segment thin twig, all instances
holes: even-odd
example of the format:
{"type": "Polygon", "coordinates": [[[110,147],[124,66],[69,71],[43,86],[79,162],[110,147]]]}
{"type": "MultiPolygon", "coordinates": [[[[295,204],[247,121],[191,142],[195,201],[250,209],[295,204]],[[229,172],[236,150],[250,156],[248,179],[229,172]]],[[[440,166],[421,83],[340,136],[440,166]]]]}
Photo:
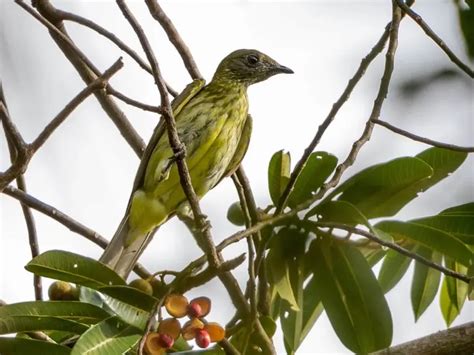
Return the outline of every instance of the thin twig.
{"type": "Polygon", "coordinates": [[[139,355],[143,355],[144,353],[144,349],[147,337],[155,323],[155,319],[160,309],[163,305],[165,301],[167,296],[171,293],[171,288],[168,288],[167,292],[161,298],[156,301],[150,314],[147,321],[144,334],[140,340],[138,348],[138,353],[139,355]]]}
{"type": "MultiPolygon", "coordinates": [[[[318,128],[317,132],[312,140],[297,163],[291,174],[290,178],[279,200],[275,214],[278,214],[282,212],[286,206],[289,197],[293,189],[297,179],[304,167],[311,154],[319,143],[325,132],[335,118],[340,109],[349,98],[353,90],[365,73],[367,69],[372,62],[382,51],[389,37],[391,22],[386,25],[383,34],[371,50],[362,60],[358,68],[353,76],[349,81],[343,92],[336,102],[333,105],[327,116],[318,128]]],[[[411,6],[414,2],[414,0],[410,0],[408,6],[411,6]]]]}
{"type": "MultiPolygon", "coordinates": [[[[15,164],[18,153],[17,147],[24,147],[25,143],[17,130],[18,137],[11,136],[12,131],[6,128],[6,123],[11,122],[8,108],[2,87],[0,83],[0,103],[8,118],[7,120],[2,120],[8,147],[10,154],[10,159],[12,164],[15,164]],[[15,139],[21,139],[17,141],[15,145],[15,139]]],[[[39,247],[36,228],[35,220],[30,208],[22,203],[21,206],[27,229],[30,249],[32,258],[36,257],[39,253],[39,247]]],[[[42,281],[39,275],[33,274],[33,285],[36,300],[43,300],[42,289],[42,281]]],[[[19,189],[26,192],[26,183],[23,174],[16,177],[16,183],[19,189]]]]}
{"type": "MultiPolygon", "coordinates": [[[[100,72],[78,47],[74,43],[68,35],[63,23],[57,14],[57,9],[53,7],[49,0],[35,0],[33,3],[39,12],[35,11],[27,5],[22,0],[15,0],[15,2],[48,28],[51,36],[66,57],[75,68],[85,83],[88,84],[97,78],[100,74],[100,72]]],[[[108,97],[104,91],[98,90],[94,93],[102,108],[118,129],[121,134],[137,155],[141,157],[145,149],[145,144],[125,115],[116,104],[112,98],[108,97]]]]}
{"type": "MultiPolygon", "coordinates": [[[[98,233],[82,224],[56,208],[10,185],[3,190],[3,193],[21,202],[22,204],[32,208],[44,214],[65,226],[73,232],[82,236],[104,249],[108,246],[108,241],[98,233]]],[[[151,273],[138,263],[133,270],[141,277],[145,279],[149,277],[151,273]]]]}
{"type": "MultiPolygon", "coordinates": [[[[101,75],[93,81],[69,102],[51,121],[31,144],[25,144],[18,140],[16,145],[21,146],[17,151],[15,162],[5,172],[0,174],[0,191],[18,176],[24,173],[30,160],[33,155],[47,140],[51,135],[77,107],[80,104],[90,95],[98,89],[105,87],[109,78],[122,68],[123,64],[120,58],[108,69],[101,75]]],[[[16,130],[3,103],[0,103],[0,114],[5,127],[11,128],[5,128],[9,135],[16,130]]],[[[14,137],[15,141],[19,138],[14,137]]]]}
{"type": "Polygon", "coordinates": [[[379,125],[384,127],[396,133],[416,141],[420,142],[437,147],[455,151],[466,152],[474,152],[474,147],[465,147],[439,142],[428,138],[422,137],[406,131],[390,124],[390,123],[376,119],[371,121],[379,125]]]}
{"type": "Polygon", "coordinates": [[[454,63],[463,71],[471,77],[474,78],[474,71],[466,64],[461,61],[447,45],[429,26],[422,18],[422,17],[405,4],[404,0],[395,0],[397,5],[421,27],[428,37],[429,37],[443,50],[453,63],[454,63]]]}
{"type": "Polygon", "coordinates": [[[383,240],[379,238],[373,234],[367,231],[351,226],[344,224],[336,223],[312,222],[317,226],[324,228],[331,228],[344,230],[352,233],[360,235],[383,246],[387,247],[428,266],[441,272],[446,275],[460,280],[469,284],[471,278],[467,276],[446,268],[402,247],[395,243],[383,240]]]}
{"type": "MultiPolygon", "coordinates": [[[[68,20],[84,26],[89,28],[101,35],[109,40],[126,53],[143,69],[152,75],[152,71],[150,66],[130,47],[113,33],[93,21],[78,15],[65,11],[58,9],[56,13],[58,17],[62,20],[68,20]]],[[[177,91],[172,88],[169,84],[166,84],[168,92],[174,97],[178,95],[177,91]]]]}
{"type": "Polygon", "coordinates": [[[133,99],[121,93],[113,88],[109,86],[107,86],[106,90],[107,94],[111,95],[124,102],[130,105],[141,109],[147,111],[161,114],[161,109],[159,106],[155,106],[149,105],[133,99]]]}
{"type": "Polygon", "coordinates": [[[189,49],[180,36],[171,20],[169,18],[156,0],[145,0],[151,14],[155,20],[157,20],[165,31],[171,43],[173,44],[180,55],[184,63],[187,70],[192,78],[193,79],[202,79],[202,76],[198,69],[193,57],[189,49]]]}
{"type": "Polygon", "coordinates": [[[96,79],[92,82],[77,95],[60,111],[31,144],[31,147],[34,152],[38,150],[46,141],[51,135],[78,106],[90,95],[98,89],[104,89],[106,86],[109,79],[119,70],[123,67],[122,58],[119,58],[112,66],[96,79]]]}

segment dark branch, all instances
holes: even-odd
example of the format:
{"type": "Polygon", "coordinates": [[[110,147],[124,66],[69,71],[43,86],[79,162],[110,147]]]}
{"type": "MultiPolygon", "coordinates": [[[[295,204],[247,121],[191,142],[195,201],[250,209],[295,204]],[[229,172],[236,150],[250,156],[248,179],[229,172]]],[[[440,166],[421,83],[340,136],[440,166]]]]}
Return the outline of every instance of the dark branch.
{"type": "Polygon", "coordinates": [[[106,90],[107,94],[111,95],[124,102],[130,105],[141,109],[147,111],[161,114],[162,112],[160,107],[158,106],[154,106],[146,104],[128,97],[109,86],[107,86],[106,90]]]}
{"type": "Polygon", "coordinates": [[[472,78],[474,78],[474,72],[469,66],[462,62],[446,44],[429,26],[422,18],[422,17],[405,4],[403,0],[395,0],[398,6],[407,14],[421,27],[428,37],[429,37],[443,50],[453,63],[455,63],[460,69],[466,73],[472,78]]]}
{"type": "MultiPolygon", "coordinates": [[[[48,0],[38,0],[34,1],[34,5],[38,9],[39,13],[36,12],[20,0],[15,0],[19,5],[48,28],[51,36],[66,57],[75,68],[85,83],[89,84],[99,76],[99,71],[93,64],[80,50],[73,42],[67,33],[63,23],[58,16],[57,11],[48,0]]],[[[106,93],[102,90],[98,90],[94,93],[102,108],[113,122],[121,134],[140,158],[145,148],[145,144],[125,115],[116,104],[112,98],[108,97],[106,93]]]]}
{"type": "Polygon", "coordinates": [[[396,133],[416,141],[420,142],[437,147],[455,151],[466,152],[474,152],[474,147],[464,147],[451,144],[444,143],[432,140],[428,138],[422,137],[406,131],[381,120],[376,119],[371,121],[374,123],[380,125],[396,133]]]}
{"type": "Polygon", "coordinates": [[[180,36],[171,20],[170,20],[156,0],[145,0],[151,14],[155,20],[157,20],[165,31],[171,43],[173,44],[180,55],[192,79],[202,79],[202,76],[198,69],[193,57],[189,49],[180,36]]]}
{"type": "Polygon", "coordinates": [[[372,353],[372,355],[392,355],[415,354],[432,354],[441,355],[464,354],[474,354],[474,322],[470,322],[458,326],[434,333],[424,337],[420,338],[372,353]]]}
{"type": "Polygon", "coordinates": [[[383,246],[387,247],[394,250],[427,266],[437,270],[448,276],[458,279],[469,284],[471,278],[467,276],[454,271],[444,267],[425,258],[398,245],[398,244],[383,240],[379,238],[373,234],[367,231],[351,226],[343,224],[336,223],[310,222],[321,228],[331,228],[343,230],[356,234],[360,235],[383,246]]]}

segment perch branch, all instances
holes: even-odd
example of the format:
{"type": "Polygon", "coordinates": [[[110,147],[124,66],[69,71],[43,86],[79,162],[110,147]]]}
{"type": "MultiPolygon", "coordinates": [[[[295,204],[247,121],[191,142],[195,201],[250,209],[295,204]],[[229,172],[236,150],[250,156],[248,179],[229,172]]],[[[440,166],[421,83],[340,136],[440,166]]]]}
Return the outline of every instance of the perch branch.
{"type": "Polygon", "coordinates": [[[387,122],[378,119],[374,119],[372,122],[388,129],[393,132],[411,139],[413,140],[437,147],[455,151],[466,152],[474,152],[474,147],[464,147],[440,142],[416,135],[394,126],[387,122]]]}
{"type": "Polygon", "coordinates": [[[145,0],[146,4],[148,7],[150,13],[154,19],[158,21],[166,33],[170,41],[175,47],[182,59],[187,70],[192,78],[193,79],[202,79],[202,76],[198,69],[193,57],[189,49],[180,36],[171,20],[169,18],[156,0],[145,0]]]}
{"type": "Polygon", "coordinates": [[[113,88],[109,86],[107,86],[106,91],[108,95],[111,95],[122,101],[127,104],[141,109],[147,111],[156,113],[161,114],[162,112],[160,107],[159,106],[155,106],[149,105],[133,99],[119,92],[113,88]]]}
{"type": "Polygon", "coordinates": [[[432,39],[446,54],[453,63],[455,63],[458,67],[472,78],[474,78],[474,71],[467,65],[461,61],[447,45],[429,26],[422,18],[422,17],[405,4],[403,0],[395,0],[397,5],[422,28],[426,35],[432,39]]]}

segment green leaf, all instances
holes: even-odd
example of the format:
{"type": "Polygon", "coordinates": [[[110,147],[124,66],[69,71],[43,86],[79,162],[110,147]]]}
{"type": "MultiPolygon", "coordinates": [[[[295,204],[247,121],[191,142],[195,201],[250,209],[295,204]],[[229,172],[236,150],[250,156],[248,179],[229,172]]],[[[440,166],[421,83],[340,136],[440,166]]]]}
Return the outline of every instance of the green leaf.
{"type": "MultiPolygon", "coordinates": [[[[412,259],[401,254],[393,250],[389,250],[386,254],[378,276],[378,280],[382,289],[384,293],[388,292],[400,281],[407,271],[412,259]]],[[[405,247],[409,250],[414,251],[417,249],[413,246],[411,248],[405,247]]]]}
{"type": "Polygon", "coordinates": [[[451,207],[440,212],[441,215],[452,215],[450,214],[457,215],[465,215],[474,216],[474,202],[469,202],[471,203],[468,203],[452,207],[451,207]]]}
{"type": "Polygon", "coordinates": [[[5,334],[29,331],[58,330],[62,330],[77,334],[81,334],[86,331],[88,327],[80,323],[58,317],[44,316],[9,316],[0,318],[0,334],[5,334]]]}
{"type": "Polygon", "coordinates": [[[210,348],[201,350],[193,350],[178,352],[173,352],[173,354],[188,355],[200,354],[209,355],[223,355],[225,354],[224,350],[219,347],[214,347],[210,348]]]}
{"type": "Polygon", "coordinates": [[[468,153],[455,151],[436,147],[432,147],[418,154],[416,158],[421,159],[431,166],[433,170],[433,174],[427,181],[423,181],[420,185],[421,191],[425,191],[429,188],[433,186],[459,168],[468,156],[468,153]]]}
{"type": "Polygon", "coordinates": [[[300,255],[296,256],[294,260],[288,260],[290,280],[292,289],[296,299],[296,303],[300,309],[295,310],[287,304],[283,303],[280,307],[280,320],[284,336],[285,344],[288,353],[294,353],[301,343],[301,332],[303,327],[304,301],[304,291],[303,286],[305,278],[305,274],[304,265],[305,261],[304,254],[301,253],[300,255]]]}
{"type": "Polygon", "coordinates": [[[71,350],[67,347],[52,343],[38,340],[19,338],[0,337],[0,354],[5,355],[32,354],[64,355],[70,354],[71,350]]]}
{"type": "Polygon", "coordinates": [[[295,289],[292,286],[291,279],[293,267],[290,271],[290,266],[295,258],[302,256],[305,250],[305,246],[308,235],[293,228],[282,228],[273,238],[269,246],[269,252],[266,260],[268,273],[271,284],[282,299],[286,300],[294,310],[300,310],[295,293],[295,289]]]}
{"type": "Polygon", "coordinates": [[[414,157],[404,157],[370,167],[358,173],[339,186],[331,195],[334,196],[342,192],[338,199],[353,203],[368,219],[373,218],[394,215],[421,192],[425,191],[446,177],[460,166],[467,157],[467,153],[457,152],[434,147],[426,150],[414,157]]]}
{"type": "Polygon", "coordinates": [[[414,198],[415,198],[420,189],[417,187],[419,182],[427,180],[433,174],[433,170],[427,163],[420,159],[411,157],[403,157],[384,163],[372,166],[358,173],[340,185],[332,194],[333,195],[342,192],[338,199],[349,202],[356,206],[368,219],[385,216],[391,216],[395,214],[405,205],[414,198]]]}
{"type": "Polygon", "coordinates": [[[103,294],[109,296],[125,303],[129,305],[144,311],[149,312],[153,309],[153,307],[158,300],[154,297],[147,294],[136,288],[124,285],[117,285],[115,286],[107,286],[99,288],[98,291],[103,294]]]}
{"type": "Polygon", "coordinates": [[[132,348],[140,339],[141,337],[139,330],[124,323],[117,317],[110,317],[93,326],[79,338],[72,350],[71,355],[93,355],[116,354],[121,354],[132,348]]]}
{"type": "Polygon", "coordinates": [[[82,323],[93,324],[111,316],[107,312],[100,308],[87,303],[85,303],[74,301],[36,301],[34,302],[26,302],[11,304],[0,307],[0,319],[7,317],[23,316],[50,317],[57,317],[82,323]]]}
{"type": "Polygon", "coordinates": [[[269,164],[268,173],[268,182],[270,195],[275,207],[278,203],[279,199],[281,195],[285,189],[290,177],[290,171],[291,159],[289,153],[284,153],[282,150],[275,153],[272,157],[269,164]]]}
{"type": "MultiPolygon", "coordinates": [[[[460,280],[445,276],[443,281],[440,299],[440,305],[443,316],[448,327],[449,327],[462,310],[464,304],[468,294],[468,284],[460,280]]],[[[445,265],[447,268],[462,274],[467,274],[467,268],[455,262],[448,258],[445,258],[445,265]]]]}
{"type": "Polygon", "coordinates": [[[328,201],[314,207],[308,212],[307,216],[311,216],[318,215],[318,222],[329,222],[346,224],[354,226],[361,224],[366,226],[370,226],[370,224],[366,217],[352,204],[348,202],[344,201],[328,201]]]}
{"type": "Polygon", "coordinates": [[[392,322],[389,308],[381,289],[371,269],[363,255],[354,247],[341,243],[326,246],[324,241],[317,240],[311,244],[310,253],[314,261],[314,278],[319,287],[323,304],[333,328],[344,345],[354,352],[361,353],[372,352],[389,346],[392,338],[392,322]]]}
{"type": "Polygon", "coordinates": [[[459,17],[460,25],[466,47],[466,51],[469,57],[472,59],[474,58],[474,25],[473,27],[474,21],[474,8],[471,3],[470,8],[464,9],[460,6],[458,7],[459,11],[459,17]]]}
{"type": "Polygon", "coordinates": [[[149,311],[142,310],[143,305],[138,306],[132,305],[128,303],[130,301],[125,302],[119,299],[110,296],[106,294],[103,294],[102,297],[105,303],[109,309],[113,312],[121,319],[128,324],[133,326],[139,329],[145,329],[146,324],[149,317],[149,311]]]}
{"type": "Polygon", "coordinates": [[[445,214],[443,212],[440,214],[435,216],[427,217],[416,219],[409,221],[411,222],[428,226],[438,229],[451,234],[465,243],[470,244],[474,244],[474,215],[449,213],[445,214]]]}
{"type": "Polygon", "coordinates": [[[376,225],[376,227],[397,237],[406,238],[417,242],[429,248],[437,251],[458,261],[464,265],[470,265],[472,258],[472,251],[458,239],[447,233],[437,229],[424,225],[410,222],[392,221],[382,221],[376,225]]]}
{"type": "Polygon", "coordinates": [[[331,174],[337,165],[337,158],[333,155],[326,152],[313,152],[309,157],[306,164],[299,175],[296,181],[288,200],[288,206],[293,207],[309,199],[312,195],[312,193],[317,191],[331,174]]]}
{"type": "Polygon", "coordinates": [[[92,288],[97,288],[102,286],[117,285],[124,285],[125,281],[111,269],[103,264],[91,258],[85,257],[74,253],[58,250],[50,250],[36,257],[27,264],[25,268],[29,271],[38,275],[74,283],[92,288]]]}
{"type": "MultiPolygon", "coordinates": [[[[438,291],[440,280],[440,272],[426,265],[416,261],[413,279],[411,289],[411,297],[412,307],[416,321],[418,320],[427,308],[433,301],[438,291]]],[[[418,254],[436,263],[440,264],[442,259],[441,254],[430,250],[429,249],[420,247],[418,250],[418,254]]]]}

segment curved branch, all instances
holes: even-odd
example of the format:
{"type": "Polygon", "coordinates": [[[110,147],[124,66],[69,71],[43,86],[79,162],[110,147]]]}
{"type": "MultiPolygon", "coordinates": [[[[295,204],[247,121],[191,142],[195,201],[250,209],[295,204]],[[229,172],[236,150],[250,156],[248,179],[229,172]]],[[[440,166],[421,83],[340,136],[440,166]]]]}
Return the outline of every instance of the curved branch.
{"type": "Polygon", "coordinates": [[[423,30],[428,37],[429,37],[443,50],[453,63],[455,63],[458,67],[472,78],[474,78],[474,72],[469,66],[462,62],[446,44],[429,26],[422,18],[421,16],[411,9],[405,4],[403,0],[395,0],[397,5],[417,23],[423,30]]]}
{"type": "Polygon", "coordinates": [[[472,153],[474,151],[474,147],[464,147],[451,144],[444,143],[432,140],[428,138],[422,137],[406,131],[390,124],[390,123],[376,119],[375,118],[372,122],[379,125],[384,127],[398,134],[406,137],[415,141],[416,141],[437,147],[455,151],[472,153]]]}

